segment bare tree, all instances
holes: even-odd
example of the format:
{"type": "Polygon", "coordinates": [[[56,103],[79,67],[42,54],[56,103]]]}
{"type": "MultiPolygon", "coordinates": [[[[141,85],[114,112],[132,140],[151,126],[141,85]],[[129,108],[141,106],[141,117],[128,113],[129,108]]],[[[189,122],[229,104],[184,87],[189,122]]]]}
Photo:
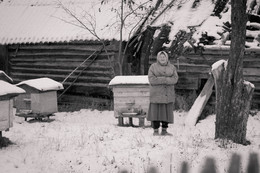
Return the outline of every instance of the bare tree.
{"type": "MultiPolygon", "coordinates": [[[[119,31],[120,36],[119,39],[119,51],[117,59],[117,65],[120,71],[119,74],[122,75],[123,73],[123,65],[125,62],[125,57],[123,49],[123,33],[124,29],[128,29],[130,28],[128,39],[130,38],[130,35],[134,29],[136,29],[139,23],[142,27],[144,21],[141,25],[140,23],[144,20],[145,22],[148,16],[152,14],[154,8],[148,5],[152,2],[148,0],[140,3],[137,3],[133,0],[120,0],[120,8],[118,8],[112,7],[114,11],[118,14],[118,18],[120,19],[119,26],[120,26],[119,31]],[[129,18],[134,18],[138,19],[133,22],[135,23],[130,23],[130,25],[125,24],[129,18]],[[147,14],[147,10],[148,12],[149,10],[148,15],[147,14]]],[[[100,4],[109,3],[108,0],[102,0],[100,4]]],[[[162,0],[158,0],[159,3],[162,0]]],[[[155,5],[158,6],[158,3],[155,5]]]]}

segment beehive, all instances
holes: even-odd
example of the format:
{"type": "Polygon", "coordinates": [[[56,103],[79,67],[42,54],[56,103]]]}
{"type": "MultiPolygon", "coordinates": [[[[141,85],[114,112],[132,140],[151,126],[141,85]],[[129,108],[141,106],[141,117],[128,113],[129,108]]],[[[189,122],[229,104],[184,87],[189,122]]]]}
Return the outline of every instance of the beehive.
{"type": "Polygon", "coordinates": [[[109,84],[109,87],[111,87],[113,92],[114,104],[114,116],[120,120],[120,118],[124,117],[124,115],[128,115],[132,117],[145,116],[147,115],[149,106],[149,95],[150,97],[149,89],[149,85],[148,76],[146,75],[142,75],[138,76],[117,76],[112,79],[109,84]]]}
{"type": "Polygon", "coordinates": [[[49,78],[40,78],[36,79],[33,79],[24,81],[16,84],[27,92],[24,94],[19,95],[16,100],[16,104],[17,112],[30,111],[30,113],[35,114],[50,114],[54,113],[58,111],[57,100],[57,91],[63,89],[63,85],[60,83],[53,80],[49,78]]]}
{"type": "Polygon", "coordinates": [[[7,130],[11,127],[13,126],[13,98],[19,94],[24,93],[26,92],[22,89],[5,81],[1,80],[0,81],[0,132],[3,131],[7,130]]]}

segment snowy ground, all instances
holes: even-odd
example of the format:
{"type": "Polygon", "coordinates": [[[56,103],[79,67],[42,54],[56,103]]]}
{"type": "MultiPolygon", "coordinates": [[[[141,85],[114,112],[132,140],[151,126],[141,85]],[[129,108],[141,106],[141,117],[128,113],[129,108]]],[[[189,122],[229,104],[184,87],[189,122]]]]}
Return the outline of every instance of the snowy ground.
{"type": "MultiPolygon", "coordinates": [[[[175,116],[175,124],[169,126],[169,132],[173,133],[173,136],[152,136],[152,129],[148,126],[144,128],[124,127],[117,126],[117,119],[114,118],[113,111],[101,111],[85,109],[77,112],[60,112],[51,117],[52,121],[48,122],[30,121],[26,122],[23,118],[15,117],[14,127],[8,132],[3,132],[3,136],[10,139],[14,144],[4,148],[0,149],[0,164],[1,172],[6,173],[43,173],[47,172],[63,173],[72,172],[79,173],[83,172],[98,173],[109,172],[113,173],[124,169],[134,173],[146,173],[149,167],[155,166],[160,173],[180,172],[180,166],[183,161],[187,161],[189,165],[189,169],[193,173],[200,172],[205,162],[205,158],[210,157],[214,158],[218,173],[226,173],[233,153],[238,153],[241,157],[241,166],[242,170],[246,170],[249,154],[255,152],[260,154],[260,112],[254,116],[250,116],[248,123],[247,138],[252,144],[248,146],[244,146],[231,143],[224,144],[218,141],[214,140],[214,127],[215,115],[212,115],[199,123],[195,128],[191,129],[185,128],[184,123],[186,112],[174,112],[175,116]]],[[[149,121],[145,123],[149,125],[149,121]]]]}

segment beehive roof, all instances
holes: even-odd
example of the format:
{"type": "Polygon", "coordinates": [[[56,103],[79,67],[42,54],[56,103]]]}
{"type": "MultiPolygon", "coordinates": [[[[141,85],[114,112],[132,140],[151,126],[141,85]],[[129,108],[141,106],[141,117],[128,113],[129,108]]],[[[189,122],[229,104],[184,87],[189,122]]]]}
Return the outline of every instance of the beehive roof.
{"type": "Polygon", "coordinates": [[[13,83],[13,81],[5,72],[0,70],[0,80],[7,81],[5,82],[13,83]]]}
{"type": "Polygon", "coordinates": [[[116,76],[110,81],[109,86],[117,85],[126,84],[149,84],[148,76],[146,75],[139,75],[137,76],[116,76]]]}
{"type": "Polygon", "coordinates": [[[18,87],[7,82],[2,80],[0,80],[0,96],[3,96],[11,94],[18,94],[16,95],[23,93],[25,93],[25,91],[19,87],[18,87]]]}
{"type": "Polygon", "coordinates": [[[41,91],[59,90],[60,90],[64,89],[62,84],[49,78],[44,77],[46,78],[41,78],[28,80],[20,82],[21,83],[15,84],[18,86],[26,85],[33,88],[38,90],[41,91]]]}

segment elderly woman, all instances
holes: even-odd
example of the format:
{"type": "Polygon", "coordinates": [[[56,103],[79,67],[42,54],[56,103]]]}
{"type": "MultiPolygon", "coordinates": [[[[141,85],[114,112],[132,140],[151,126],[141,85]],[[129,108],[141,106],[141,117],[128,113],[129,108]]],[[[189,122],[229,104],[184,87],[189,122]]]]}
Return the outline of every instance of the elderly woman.
{"type": "Polygon", "coordinates": [[[178,80],[178,75],[175,66],[168,61],[168,56],[166,52],[160,51],[157,55],[157,62],[151,65],[148,73],[148,77],[150,84],[150,103],[149,107],[147,120],[152,122],[152,126],[154,130],[153,136],[159,135],[159,131],[160,125],[162,128],[161,135],[173,135],[167,132],[168,124],[173,122],[173,107],[175,99],[175,95],[174,86],[178,80]]]}

